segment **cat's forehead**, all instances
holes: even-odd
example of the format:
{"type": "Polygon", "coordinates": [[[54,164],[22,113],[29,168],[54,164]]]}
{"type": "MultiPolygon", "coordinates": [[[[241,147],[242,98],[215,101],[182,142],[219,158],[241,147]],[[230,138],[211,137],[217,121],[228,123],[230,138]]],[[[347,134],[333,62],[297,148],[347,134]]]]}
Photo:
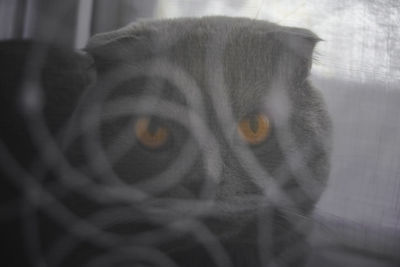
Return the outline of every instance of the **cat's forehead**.
{"type": "MultiPolygon", "coordinates": [[[[264,21],[239,18],[217,17],[207,17],[199,19],[177,19],[136,23],[116,31],[99,35],[92,38],[88,45],[88,50],[93,52],[100,58],[106,58],[105,62],[113,62],[117,65],[138,66],[144,66],[149,69],[148,74],[157,76],[157,72],[163,72],[164,79],[172,79],[172,83],[179,90],[188,83],[195,84],[202,94],[210,97],[226,96],[235,113],[241,115],[247,113],[259,105],[262,98],[268,91],[276,76],[283,49],[282,44],[282,33],[290,32],[291,29],[264,21]],[[176,73],[184,80],[189,82],[184,83],[173,78],[176,73]],[[169,73],[170,78],[165,73],[169,73]]],[[[314,36],[309,32],[305,32],[304,36],[314,36]]]]}
{"type": "Polygon", "coordinates": [[[205,36],[212,36],[221,37],[230,33],[246,32],[249,33],[266,33],[291,29],[270,22],[245,18],[222,17],[214,16],[215,17],[191,18],[185,18],[158,20],[145,20],[132,23],[120,29],[104,33],[97,34],[90,39],[87,48],[92,48],[102,46],[119,41],[123,39],[128,38],[139,40],[144,40],[150,37],[155,41],[157,40],[159,45],[164,46],[170,46],[183,37],[200,35],[205,36]]]}
{"type": "Polygon", "coordinates": [[[221,106],[224,102],[220,99],[229,100],[224,103],[231,106],[236,114],[241,116],[253,111],[259,105],[263,95],[267,92],[269,82],[273,72],[273,56],[271,51],[276,41],[269,32],[277,31],[279,26],[269,23],[245,19],[219,18],[214,17],[203,20],[189,20],[185,23],[176,22],[172,25],[173,35],[167,30],[154,37],[155,55],[164,57],[175,65],[183,68],[185,73],[197,83],[201,91],[209,98],[217,98],[216,102],[221,106]]]}

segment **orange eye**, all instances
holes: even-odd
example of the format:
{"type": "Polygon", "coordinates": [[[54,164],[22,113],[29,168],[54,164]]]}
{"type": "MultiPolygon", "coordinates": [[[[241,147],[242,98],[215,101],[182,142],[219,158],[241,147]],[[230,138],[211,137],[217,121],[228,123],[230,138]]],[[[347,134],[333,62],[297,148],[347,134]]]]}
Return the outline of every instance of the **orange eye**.
{"type": "Polygon", "coordinates": [[[164,127],[156,127],[153,129],[151,129],[150,124],[150,119],[148,118],[141,118],[136,121],[135,126],[135,132],[136,136],[140,143],[149,148],[154,149],[159,148],[165,144],[167,142],[169,135],[168,129],[164,127]]]}
{"type": "Polygon", "coordinates": [[[270,130],[270,126],[269,119],[265,115],[261,114],[257,114],[257,115],[244,119],[240,121],[238,127],[238,131],[242,139],[248,143],[253,145],[258,144],[266,140],[269,134],[270,130]]]}

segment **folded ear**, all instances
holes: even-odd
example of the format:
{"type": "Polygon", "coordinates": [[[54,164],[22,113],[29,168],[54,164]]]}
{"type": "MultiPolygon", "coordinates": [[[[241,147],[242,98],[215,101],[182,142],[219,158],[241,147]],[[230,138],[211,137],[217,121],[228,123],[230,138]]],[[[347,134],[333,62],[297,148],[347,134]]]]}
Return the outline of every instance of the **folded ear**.
{"type": "Polygon", "coordinates": [[[285,28],[280,31],[275,33],[275,36],[279,43],[283,52],[282,59],[287,62],[286,67],[289,68],[294,69],[295,73],[298,78],[305,79],[308,75],[311,68],[312,62],[312,55],[315,47],[318,42],[322,40],[317,35],[310,31],[302,28],[285,28]]]}
{"type": "Polygon", "coordinates": [[[151,53],[152,44],[151,41],[151,29],[146,28],[145,26],[139,23],[134,23],[114,31],[94,35],[89,41],[84,51],[88,52],[94,59],[97,71],[101,72],[115,65],[125,62],[129,62],[129,64],[133,64],[135,62],[139,62],[141,59],[148,58],[149,53],[151,53]]]}
{"type": "Polygon", "coordinates": [[[298,56],[305,58],[311,58],[314,48],[318,41],[323,41],[317,35],[310,31],[306,29],[300,28],[287,28],[278,33],[278,39],[287,47],[298,56]]]}
{"type": "Polygon", "coordinates": [[[45,48],[46,50],[42,70],[42,80],[45,90],[54,91],[59,90],[72,91],[80,91],[94,82],[95,78],[94,60],[93,60],[92,56],[84,51],[75,50],[49,45],[45,48]]]}

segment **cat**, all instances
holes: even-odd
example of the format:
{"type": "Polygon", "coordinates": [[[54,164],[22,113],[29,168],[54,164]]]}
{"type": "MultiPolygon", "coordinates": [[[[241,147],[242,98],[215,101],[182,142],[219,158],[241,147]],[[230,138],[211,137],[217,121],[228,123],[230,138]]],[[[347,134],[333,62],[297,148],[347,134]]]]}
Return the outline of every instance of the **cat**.
{"type": "MultiPolygon", "coordinates": [[[[49,194],[56,199],[61,211],[49,219],[58,223],[43,223],[43,247],[49,266],[188,266],[304,266],[310,249],[307,238],[312,226],[311,214],[326,185],[328,176],[331,145],[331,122],[320,93],[311,84],[308,78],[310,72],[314,47],[320,39],[309,30],[281,26],[265,21],[242,18],[220,17],[204,17],[155,20],[136,22],[118,30],[93,36],[81,55],[86,61],[85,77],[91,81],[76,99],[70,113],[60,118],[57,110],[62,108],[62,103],[48,105],[43,114],[55,141],[46,148],[56,155],[49,168],[53,177],[41,180],[49,194]]],[[[50,88],[44,93],[56,94],[50,88]]]]}

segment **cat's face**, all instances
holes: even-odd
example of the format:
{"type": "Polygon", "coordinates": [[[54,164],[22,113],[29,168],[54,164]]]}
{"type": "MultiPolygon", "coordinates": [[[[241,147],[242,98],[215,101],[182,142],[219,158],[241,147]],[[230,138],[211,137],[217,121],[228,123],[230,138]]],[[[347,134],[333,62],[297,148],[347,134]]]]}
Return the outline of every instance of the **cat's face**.
{"type": "Polygon", "coordinates": [[[330,140],[330,122],[319,95],[310,85],[307,80],[311,64],[311,54],[318,38],[308,31],[278,26],[267,22],[217,17],[218,18],[188,19],[138,23],[114,32],[99,35],[92,38],[86,50],[95,60],[97,81],[83,100],[82,124],[86,130],[83,138],[89,142],[83,152],[91,162],[95,178],[110,187],[120,200],[132,201],[133,210],[156,225],[170,223],[176,227],[185,220],[202,222],[215,235],[229,239],[241,234],[248,223],[256,221],[259,214],[271,207],[294,214],[307,214],[320,196],[327,178],[330,140]]]}

